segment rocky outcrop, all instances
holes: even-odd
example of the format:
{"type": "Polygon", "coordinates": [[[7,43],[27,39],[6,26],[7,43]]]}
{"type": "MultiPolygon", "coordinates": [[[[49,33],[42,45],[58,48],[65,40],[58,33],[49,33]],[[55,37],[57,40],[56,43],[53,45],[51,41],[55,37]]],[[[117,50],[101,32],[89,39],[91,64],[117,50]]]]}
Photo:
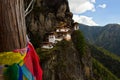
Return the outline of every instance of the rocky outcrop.
{"type": "Polygon", "coordinates": [[[80,80],[78,79],[83,80],[83,76],[81,72],[82,72],[81,65],[79,65],[80,63],[79,58],[76,53],[76,49],[73,47],[66,47],[69,46],[74,46],[70,43],[67,43],[62,41],[61,43],[58,43],[56,47],[56,48],[58,48],[51,52],[53,53],[50,54],[52,54],[49,60],[46,61],[44,67],[43,66],[44,72],[44,80],[80,80]]]}
{"type": "Polygon", "coordinates": [[[73,23],[72,17],[73,15],[70,11],[69,9],[68,0],[36,0],[33,11],[26,17],[27,25],[27,30],[31,40],[35,47],[36,47],[40,50],[37,50],[37,51],[41,58],[41,62],[43,70],[43,80],[90,80],[92,77],[92,65],[90,52],[87,48],[86,51],[87,55],[82,57],[80,57],[79,53],[74,46],[72,41],[63,41],[55,45],[56,46],[52,49],[47,51],[40,51],[42,50],[39,48],[40,42],[42,42],[44,39],[45,32],[46,33],[54,31],[57,26],[62,22],[66,23],[68,26],[72,27],[73,23]]]}
{"type": "Polygon", "coordinates": [[[91,56],[89,52],[90,52],[89,49],[86,49],[87,55],[81,58],[80,57],[79,53],[78,52],[75,48],[73,43],[71,42],[69,42],[64,40],[61,42],[57,43],[57,45],[52,49],[47,51],[43,51],[39,52],[38,50],[39,55],[42,56],[44,55],[41,60],[43,69],[44,70],[43,79],[44,80],[91,80],[92,78],[92,71],[91,56]]]}
{"type": "MultiPolygon", "coordinates": [[[[33,10],[26,18],[27,27],[28,35],[33,38],[33,37],[38,36],[39,36],[38,40],[35,39],[35,38],[30,41],[34,41],[32,42],[36,41],[39,44],[40,44],[40,40],[41,42],[44,38],[44,36],[46,32],[50,32],[54,30],[57,25],[61,22],[65,22],[71,26],[73,22],[72,17],[73,16],[69,9],[68,1],[66,0],[36,0],[36,2],[34,4],[34,8],[33,10]]],[[[28,0],[27,0],[28,2],[30,1],[28,0]]],[[[38,46],[39,46],[39,45],[35,45],[38,46]]]]}

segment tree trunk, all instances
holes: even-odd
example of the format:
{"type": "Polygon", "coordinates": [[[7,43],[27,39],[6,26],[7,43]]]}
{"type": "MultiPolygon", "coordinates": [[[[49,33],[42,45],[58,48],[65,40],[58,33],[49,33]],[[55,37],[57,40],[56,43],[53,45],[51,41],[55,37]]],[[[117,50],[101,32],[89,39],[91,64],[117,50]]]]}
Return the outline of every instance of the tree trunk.
{"type": "Polygon", "coordinates": [[[0,0],[0,52],[9,51],[11,51],[15,49],[18,49],[26,47],[26,27],[25,23],[24,10],[24,4],[23,0],[0,0]]]}

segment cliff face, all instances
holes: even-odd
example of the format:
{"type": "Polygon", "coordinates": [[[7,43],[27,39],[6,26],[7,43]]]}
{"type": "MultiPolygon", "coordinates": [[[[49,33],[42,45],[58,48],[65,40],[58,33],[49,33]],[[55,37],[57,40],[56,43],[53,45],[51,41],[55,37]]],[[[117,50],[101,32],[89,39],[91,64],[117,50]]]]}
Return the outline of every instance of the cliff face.
{"type": "Polygon", "coordinates": [[[36,0],[33,11],[26,17],[27,28],[28,34],[29,35],[32,42],[37,49],[38,47],[37,51],[40,56],[43,70],[43,80],[91,80],[92,78],[92,66],[91,57],[89,49],[86,49],[85,52],[88,55],[84,56],[80,56],[79,54],[80,54],[75,47],[72,41],[63,41],[57,44],[56,45],[53,49],[46,51],[42,51],[39,47],[40,41],[41,43],[44,39],[44,37],[45,33],[49,32],[54,31],[56,26],[61,22],[64,22],[71,27],[72,27],[73,23],[72,16],[74,15],[70,12],[68,2],[67,0],[36,0]]]}
{"type": "Polygon", "coordinates": [[[43,76],[43,80],[91,80],[92,78],[92,65],[91,56],[87,48],[86,54],[87,52],[87,55],[81,57],[79,53],[75,48],[73,43],[71,42],[70,42],[63,40],[63,41],[57,44],[56,45],[53,49],[46,51],[40,51],[38,48],[37,51],[41,58],[41,62],[44,73],[43,76]]]}
{"type": "MultiPolygon", "coordinates": [[[[52,51],[53,52],[49,54],[54,54],[48,59],[50,60],[47,60],[44,64],[43,62],[44,66],[43,68],[44,70],[44,80],[74,80],[83,79],[83,76],[81,72],[82,72],[81,65],[79,65],[80,63],[79,59],[76,53],[76,51],[74,47],[70,47],[68,46],[73,46],[70,42],[62,41],[62,42],[57,44],[56,49],[52,51]]],[[[45,54],[44,52],[43,54],[45,54]]]]}
{"type": "MultiPolygon", "coordinates": [[[[26,24],[27,22],[27,29],[29,36],[33,38],[32,41],[34,42],[35,40],[37,44],[33,44],[37,46],[39,45],[36,45],[40,43],[40,41],[42,41],[46,32],[50,32],[54,30],[57,25],[61,22],[65,22],[71,26],[73,21],[72,18],[73,14],[70,12],[68,2],[67,0],[36,0],[35,4],[34,2],[34,7],[32,12],[28,15],[26,19],[27,20],[26,24]],[[36,35],[38,38],[39,39],[35,39],[36,35]]],[[[31,1],[29,0],[25,1],[27,2],[31,1]]]]}

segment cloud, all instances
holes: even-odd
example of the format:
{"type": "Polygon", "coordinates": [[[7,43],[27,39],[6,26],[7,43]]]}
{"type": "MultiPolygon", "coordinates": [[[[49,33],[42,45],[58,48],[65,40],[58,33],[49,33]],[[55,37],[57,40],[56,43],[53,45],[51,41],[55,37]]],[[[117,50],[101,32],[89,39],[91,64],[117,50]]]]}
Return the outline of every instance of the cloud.
{"type": "Polygon", "coordinates": [[[91,11],[94,12],[95,11],[95,7],[94,2],[95,4],[96,0],[69,0],[70,8],[70,9],[73,13],[78,14],[83,13],[87,11],[91,11]]]}
{"type": "Polygon", "coordinates": [[[91,0],[91,2],[96,3],[96,0],[91,0]]]}
{"type": "Polygon", "coordinates": [[[98,26],[98,25],[95,21],[94,22],[92,17],[82,16],[77,15],[73,15],[73,17],[74,21],[80,23],[85,24],[91,26],[98,26]]]}
{"type": "Polygon", "coordinates": [[[97,6],[104,9],[105,8],[106,8],[107,5],[105,4],[101,4],[99,5],[97,6]]]}

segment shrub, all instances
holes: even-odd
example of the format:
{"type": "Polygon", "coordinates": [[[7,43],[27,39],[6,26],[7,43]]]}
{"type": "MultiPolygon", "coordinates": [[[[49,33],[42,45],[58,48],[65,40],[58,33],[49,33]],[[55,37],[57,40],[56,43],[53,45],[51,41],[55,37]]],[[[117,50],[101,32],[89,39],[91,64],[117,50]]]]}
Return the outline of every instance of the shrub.
{"type": "Polygon", "coordinates": [[[72,34],[72,40],[75,46],[81,57],[85,54],[85,43],[84,36],[83,36],[81,31],[77,30],[76,32],[75,30],[72,34]]]}

